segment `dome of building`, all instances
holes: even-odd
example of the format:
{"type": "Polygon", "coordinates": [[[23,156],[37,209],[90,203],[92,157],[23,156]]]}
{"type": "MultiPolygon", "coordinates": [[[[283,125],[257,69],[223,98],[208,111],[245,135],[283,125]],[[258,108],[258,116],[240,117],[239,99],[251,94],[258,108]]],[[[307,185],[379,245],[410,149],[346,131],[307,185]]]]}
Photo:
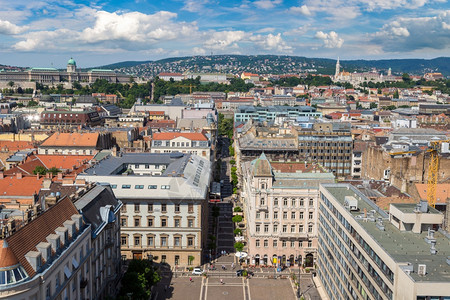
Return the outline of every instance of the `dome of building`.
{"type": "Polygon", "coordinates": [[[67,64],[70,65],[76,65],[76,63],[74,59],[72,58],[69,59],[67,64]]]}
{"type": "Polygon", "coordinates": [[[272,168],[269,161],[264,153],[262,153],[258,159],[253,160],[251,164],[253,165],[253,175],[256,177],[270,177],[273,175],[272,170],[272,168]]]}
{"type": "Polygon", "coordinates": [[[14,284],[28,279],[28,276],[24,269],[5,240],[0,240],[0,287],[11,284],[14,284]]]}

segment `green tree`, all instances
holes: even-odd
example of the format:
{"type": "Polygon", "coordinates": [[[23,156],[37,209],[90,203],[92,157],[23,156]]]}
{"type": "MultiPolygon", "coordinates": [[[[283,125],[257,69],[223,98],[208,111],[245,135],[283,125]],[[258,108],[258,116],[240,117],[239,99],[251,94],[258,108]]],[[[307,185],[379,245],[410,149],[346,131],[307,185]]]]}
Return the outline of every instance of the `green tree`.
{"type": "Polygon", "coordinates": [[[234,249],[235,247],[236,251],[241,252],[243,250],[244,246],[245,245],[241,242],[237,242],[234,244],[234,249]]]}
{"type": "Polygon", "coordinates": [[[234,234],[237,235],[241,235],[242,231],[241,229],[237,228],[234,230],[234,234]]]}
{"type": "Polygon", "coordinates": [[[234,207],[234,212],[242,212],[242,208],[238,206],[234,207]]]}
{"type": "Polygon", "coordinates": [[[234,223],[238,223],[242,221],[243,217],[241,215],[237,215],[233,217],[232,220],[234,223]]]}
{"type": "Polygon", "coordinates": [[[378,104],[374,102],[371,102],[370,105],[370,109],[374,109],[378,107],[378,104]]]}
{"type": "Polygon", "coordinates": [[[37,175],[37,174],[41,175],[45,175],[47,173],[47,169],[43,166],[36,166],[34,170],[33,169],[33,174],[37,175]]]}
{"type": "Polygon", "coordinates": [[[14,86],[14,82],[13,81],[9,81],[8,84],[8,86],[13,87],[14,86]]]}
{"type": "Polygon", "coordinates": [[[150,291],[152,286],[156,284],[161,280],[161,276],[159,275],[154,266],[152,261],[148,260],[140,260],[134,259],[129,262],[128,269],[124,276],[122,280],[122,287],[120,293],[120,295],[124,296],[132,292],[133,299],[143,299],[147,300],[150,296],[150,291]]]}
{"type": "Polygon", "coordinates": [[[62,171],[58,169],[59,168],[53,167],[47,170],[49,171],[46,172],[51,173],[53,173],[51,174],[55,176],[60,172],[62,171]]]}
{"type": "Polygon", "coordinates": [[[402,75],[402,79],[404,82],[408,82],[411,81],[410,75],[407,73],[403,73],[402,75]]]}
{"type": "Polygon", "coordinates": [[[33,107],[38,105],[38,102],[34,101],[35,100],[30,100],[27,105],[29,107],[33,107]]]}
{"type": "Polygon", "coordinates": [[[395,99],[399,99],[399,94],[398,90],[395,90],[394,94],[393,95],[394,100],[395,99]]]}

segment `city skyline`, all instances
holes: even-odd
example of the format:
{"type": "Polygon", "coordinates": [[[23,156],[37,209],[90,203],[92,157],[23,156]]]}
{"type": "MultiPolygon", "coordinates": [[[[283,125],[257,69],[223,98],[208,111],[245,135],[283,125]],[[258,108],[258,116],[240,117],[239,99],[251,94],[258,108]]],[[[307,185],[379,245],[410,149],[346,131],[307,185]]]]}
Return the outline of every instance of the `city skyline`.
{"type": "Polygon", "coordinates": [[[63,1],[45,0],[37,2],[0,0],[3,9],[0,13],[0,46],[1,64],[43,67],[64,67],[68,57],[75,57],[79,67],[95,66],[127,60],[155,60],[169,57],[217,54],[272,54],[349,59],[416,58],[431,58],[448,55],[450,48],[450,12],[447,1],[416,0],[412,1],[356,0],[310,1],[265,0],[251,1],[178,0],[160,1],[137,0],[129,1],[63,1]]]}

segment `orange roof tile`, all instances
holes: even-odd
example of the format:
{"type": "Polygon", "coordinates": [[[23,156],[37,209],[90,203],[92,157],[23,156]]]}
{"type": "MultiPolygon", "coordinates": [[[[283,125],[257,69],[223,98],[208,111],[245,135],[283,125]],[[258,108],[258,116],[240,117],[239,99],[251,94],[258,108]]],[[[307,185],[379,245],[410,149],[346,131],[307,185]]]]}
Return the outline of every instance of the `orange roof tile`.
{"type": "Polygon", "coordinates": [[[93,158],[93,155],[36,155],[43,164],[48,169],[55,167],[62,170],[72,169],[74,165],[77,167],[82,165],[89,161],[93,158]]]}
{"type": "Polygon", "coordinates": [[[15,176],[6,176],[2,179],[0,179],[0,196],[31,196],[36,193],[37,194],[41,188],[42,182],[45,178],[41,177],[37,180],[37,176],[24,176],[20,180],[15,176]]]}
{"type": "Polygon", "coordinates": [[[10,151],[17,151],[26,149],[30,149],[34,148],[33,145],[33,143],[26,141],[0,141],[0,150],[8,149],[10,151]]]}
{"type": "Polygon", "coordinates": [[[2,240],[0,240],[0,268],[10,267],[15,265],[19,263],[18,259],[16,257],[6,241],[2,240]]]}
{"type": "Polygon", "coordinates": [[[66,197],[53,206],[29,223],[7,238],[6,239],[11,249],[22,265],[29,276],[33,277],[36,273],[28,261],[25,256],[30,251],[37,251],[36,246],[41,242],[46,242],[46,237],[50,234],[54,234],[56,228],[61,227],[66,220],[71,220],[72,215],[79,214],[76,208],[69,198],[66,197]]]}
{"type": "Polygon", "coordinates": [[[201,141],[206,141],[208,140],[206,136],[202,133],[195,133],[187,132],[189,133],[175,132],[164,132],[160,133],[157,133],[153,134],[153,140],[171,140],[178,137],[182,137],[186,138],[190,140],[201,141]]]}
{"type": "Polygon", "coordinates": [[[62,147],[66,146],[71,147],[69,146],[76,147],[96,147],[99,137],[99,133],[61,133],[57,132],[45,140],[41,145],[43,147],[62,147]]]}
{"type": "Polygon", "coordinates": [[[148,111],[148,114],[151,115],[163,115],[166,113],[163,111],[148,111]]]}
{"type": "MultiPolygon", "coordinates": [[[[445,204],[448,197],[449,199],[450,195],[450,183],[445,183],[441,184],[437,184],[436,187],[436,203],[438,203],[445,204]]],[[[420,197],[423,201],[427,199],[427,184],[422,184],[416,183],[415,185],[420,197]]]]}

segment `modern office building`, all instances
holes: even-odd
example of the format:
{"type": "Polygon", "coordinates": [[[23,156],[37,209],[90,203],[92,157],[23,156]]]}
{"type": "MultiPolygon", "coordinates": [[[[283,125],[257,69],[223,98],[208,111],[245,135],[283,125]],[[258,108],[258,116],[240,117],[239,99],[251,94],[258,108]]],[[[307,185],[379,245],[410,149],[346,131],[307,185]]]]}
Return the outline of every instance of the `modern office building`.
{"type": "Polygon", "coordinates": [[[439,229],[444,219],[443,214],[432,208],[424,201],[417,204],[390,204],[389,214],[381,209],[355,188],[346,184],[322,184],[319,189],[320,194],[319,205],[319,239],[317,273],[330,299],[418,299],[450,299],[450,245],[448,235],[439,229]]]}
{"type": "Polygon", "coordinates": [[[323,168],[316,164],[293,162],[270,162],[263,153],[259,158],[243,164],[243,190],[244,206],[247,228],[247,245],[251,264],[262,265],[275,265],[279,264],[284,266],[301,265],[312,268],[317,255],[317,233],[318,189],[320,183],[333,183],[335,179],[332,173],[326,172],[323,168]]]}
{"type": "Polygon", "coordinates": [[[307,106],[294,106],[275,105],[273,106],[265,106],[261,107],[257,106],[240,106],[234,114],[234,118],[235,122],[246,122],[250,120],[259,121],[273,121],[277,117],[283,116],[295,119],[297,117],[302,116],[315,117],[320,118],[323,114],[315,111],[317,110],[313,107],[307,106]]]}
{"type": "Polygon", "coordinates": [[[121,249],[123,258],[147,258],[152,257],[155,261],[168,263],[172,265],[186,266],[190,264],[199,265],[202,259],[202,251],[206,246],[209,185],[211,178],[210,162],[198,156],[180,153],[128,153],[117,156],[108,156],[78,176],[79,179],[85,179],[89,182],[110,183],[116,197],[122,201],[123,205],[121,215],[121,249]]]}

